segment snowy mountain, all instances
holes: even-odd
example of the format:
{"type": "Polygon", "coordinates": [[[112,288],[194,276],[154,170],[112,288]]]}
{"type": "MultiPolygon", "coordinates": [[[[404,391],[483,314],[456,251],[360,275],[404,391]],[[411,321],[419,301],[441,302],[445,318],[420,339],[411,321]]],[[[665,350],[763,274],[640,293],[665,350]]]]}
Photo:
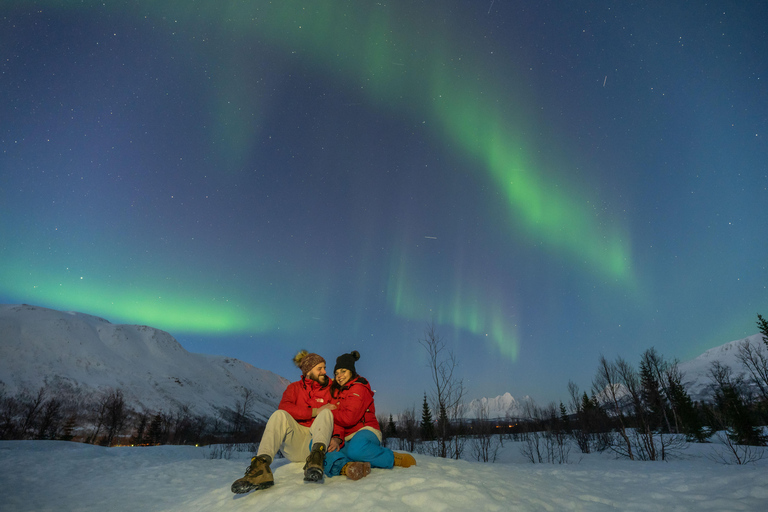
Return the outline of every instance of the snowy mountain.
{"type": "MultiPolygon", "coordinates": [[[[765,347],[762,340],[762,335],[758,333],[742,339],[732,341],[706,351],[699,356],[689,361],[679,363],[678,367],[683,376],[683,382],[689,394],[694,401],[712,401],[710,370],[712,362],[719,361],[722,365],[730,367],[734,376],[746,372],[738,358],[739,346],[748,341],[753,347],[765,347]]],[[[518,401],[508,392],[502,395],[492,398],[481,398],[473,400],[467,405],[465,417],[472,418],[477,416],[476,412],[480,406],[485,407],[487,411],[487,416],[491,419],[518,418],[526,416],[524,409],[525,403],[531,399],[527,396],[518,401]]]]}
{"type": "Polygon", "coordinates": [[[487,418],[492,419],[520,418],[525,416],[524,409],[525,403],[531,399],[529,397],[525,397],[519,401],[514,398],[509,392],[493,398],[485,397],[473,400],[467,405],[465,417],[470,418],[478,417],[478,412],[480,408],[484,408],[487,418]]]}
{"type": "Polygon", "coordinates": [[[725,344],[708,350],[692,360],[678,364],[683,376],[683,382],[689,394],[694,401],[711,401],[711,380],[709,372],[712,362],[719,361],[722,365],[730,367],[734,376],[745,372],[742,363],[738,360],[739,346],[748,341],[755,348],[760,347],[765,348],[761,334],[758,333],[743,339],[735,340],[725,344]]]}
{"type": "Polygon", "coordinates": [[[169,333],[151,327],[132,325],[115,325],[104,319],[82,313],[64,312],[28,305],[0,305],[0,378],[7,394],[13,395],[23,390],[35,392],[46,384],[63,393],[78,395],[121,389],[127,404],[144,410],[173,412],[178,406],[188,406],[193,414],[215,416],[223,408],[234,408],[236,401],[241,400],[244,388],[252,391],[253,406],[251,412],[255,419],[265,419],[277,408],[281,395],[289,382],[284,378],[236,359],[187,352],[169,333]]]}

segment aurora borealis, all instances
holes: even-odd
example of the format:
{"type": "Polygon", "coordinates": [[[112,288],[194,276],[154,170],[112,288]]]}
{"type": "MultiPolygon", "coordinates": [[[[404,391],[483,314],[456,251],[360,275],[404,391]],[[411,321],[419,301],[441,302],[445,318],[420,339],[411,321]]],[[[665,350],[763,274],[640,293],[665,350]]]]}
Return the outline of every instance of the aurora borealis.
{"type": "Polygon", "coordinates": [[[560,2],[168,1],[70,1],[4,2],[0,8],[0,302],[32,304],[99,315],[115,322],[151,325],[171,332],[188,351],[229,355],[294,379],[291,357],[300,347],[319,352],[329,360],[356,348],[363,354],[357,369],[372,381],[383,412],[417,404],[429,383],[419,339],[431,320],[459,361],[469,399],[508,392],[542,401],[565,399],[568,379],[588,388],[600,354],[634,359],[651,345],[668,358],[688,359],[713,346],[754,333],[756,313],[768,314],[768,147],[764,139],[768,119],[766,6],[724,1],[693,6],[686,3],[560,2]]]}

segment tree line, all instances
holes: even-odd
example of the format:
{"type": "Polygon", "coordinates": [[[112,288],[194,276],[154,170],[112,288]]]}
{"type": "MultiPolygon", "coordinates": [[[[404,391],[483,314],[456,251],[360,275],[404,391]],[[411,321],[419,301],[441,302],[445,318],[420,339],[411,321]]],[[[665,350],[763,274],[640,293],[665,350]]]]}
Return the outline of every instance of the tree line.
{"type": "Polygon", "coordinates": [[[568,401],[541,407],[530,401],[525,403],[522,418],[489,419],[487,410],[482,406],[467,412],[463,403],[463,383],[455,374],[457,363],[432,325],[428,326],[420,343],[427,353],[432,379],[431,401],[425,392],[420,422],[412,408],[400,414],[396,423],[391,416],[379,419],[385,436],[399,448],[443,457],[460,458],[468,447],[472,456],[481,461],[493,461],[505,437],[524,441],[523,452],[531,462],[567,462],[572,444],[583,453],[610,450],[631,460],[666,460],[690,442],[708,442],[715,436],[726,448],[725,462],[743,463],[754,459],[760,453],[749,448],[768,444],[763,428],[768,424],[768,322],[759,313],[757,324],[762,336],[762,343],[741,342],[736,349],[740,368],[734,369],[714,360],[709,369],[709,400],[694,402],[683,384],[683,377],[677,361],[668,361],[653,348],[644,351],[636,368],[620,356],[612,361],[601,355],[590,390],[581,391],[575,383],[568,381],[568,401]]]}
{"type": "Polygon", "coordinates": [[[215,416],[195,414],[189,405],[178,405],[167,410],[151,411],[129,404],[120,388],[85,394],[70,390],[66,391],[46,385],[33,392],[22,390],[14,395],[6,394],[5,385],[0,380],[0,440],[70,440],[105,446],[126,445],[155,445],[164,444],[197,445],[220,443],[253,443],[260,439],[265,423],[254,418],[251,413],[254,397],[252,390],[244,388],[231,407],[221,407],[215,416]]]}

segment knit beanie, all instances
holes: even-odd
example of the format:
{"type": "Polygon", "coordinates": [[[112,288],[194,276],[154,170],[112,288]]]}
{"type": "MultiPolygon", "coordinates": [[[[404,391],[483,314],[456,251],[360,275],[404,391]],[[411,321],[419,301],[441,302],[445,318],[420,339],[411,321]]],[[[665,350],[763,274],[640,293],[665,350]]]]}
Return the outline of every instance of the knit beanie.
{"type": "Polygon", "coordinates": [[[321,356],[315,353],[309,353],[305,350],[301,350],[293,359],[296,366],[301,369],[303,376],[305,376],[317,365],[321,363],[325,363],[325,359],[321,356]]]}
{"type": "Polygon", "coordinates": [[[347,354],[343,354],[337,358],[336,363],[334,370],[334,374],[338,369],[346,369],[350,371],[353,375],[357,375],[355,367],[355,363],[360,357],[359,351],[353,351],[347,354]]]}

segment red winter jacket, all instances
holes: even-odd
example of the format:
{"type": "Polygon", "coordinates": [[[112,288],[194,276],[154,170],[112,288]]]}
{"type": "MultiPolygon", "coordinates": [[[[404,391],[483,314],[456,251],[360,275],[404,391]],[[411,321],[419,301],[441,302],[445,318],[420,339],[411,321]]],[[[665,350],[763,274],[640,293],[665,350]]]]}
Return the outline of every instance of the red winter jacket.
{"type": "Polygon", "coordinates": [[[339,437],[343,440],[364,427],[368,427],[381,431],[380,426],[375,414],[375,409],[373,397],[374,393],[371,389],[367,379],[357,376],[343,386],[330,401],[338,407],[333,411],[334,417],[334,436],[339,437]]]}
{"type": "Polygon", "coordinates": [[[301,380],[291,383],[284,392],[278,408],[286,411],[301,425],[310,427],[314,420],[312,413],[312,408],[319,408],[330,402],[331,397],[329,384],[323,387],[318,382],[302,376],[301,380]]]}

